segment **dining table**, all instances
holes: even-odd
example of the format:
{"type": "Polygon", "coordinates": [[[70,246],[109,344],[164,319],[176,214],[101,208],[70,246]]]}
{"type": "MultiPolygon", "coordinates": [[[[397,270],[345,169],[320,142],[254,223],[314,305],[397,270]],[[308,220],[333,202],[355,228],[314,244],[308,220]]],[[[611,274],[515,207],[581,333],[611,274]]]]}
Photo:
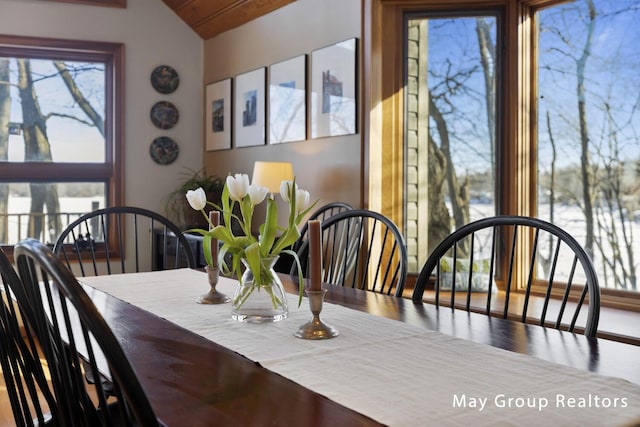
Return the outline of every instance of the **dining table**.
{"type": "MultiPolygon", "coordinates": [[[[640,347],[629,344],[444,307],[353,288],[324,284],[326,292],[319,319],[337,330],[339,335],[329,339],[301,339],[294,334],[313,317],[306,297],[299,301],[297,279],[279,274],[287,292],[289,314],[286,319],[271,323],[244,323],[232,319],[230,304],[197,304],[196,299],[210,288],[205,272],[187,268],[172,270],[78,278],[115,334],[136,373],[159,419],[167,426],[349,426],[500,425],[627,426],[640,424],[640,347]]],[[[232,297],[238,281],[221,276],[216,289],[232,297]]]]}

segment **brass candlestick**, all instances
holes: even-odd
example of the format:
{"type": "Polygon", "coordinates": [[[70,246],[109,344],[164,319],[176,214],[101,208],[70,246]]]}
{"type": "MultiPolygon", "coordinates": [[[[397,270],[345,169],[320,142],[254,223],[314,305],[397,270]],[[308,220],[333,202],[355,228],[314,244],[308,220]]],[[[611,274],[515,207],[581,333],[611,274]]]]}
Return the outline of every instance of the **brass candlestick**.
{"type": "Polygon", "coordinates": [[[333,338],[339,335],[339,332],[334,328],[321,321],[319,317],[322,310],[323,301],[326,290],[317,291],[305,290],[313,317],[310,321],[300,327],[294,335],[299,338],[316,340],[333,338]]]}
{"type": "Polygon", "coordinates": [[[226,295],[217,291],[216,286],[218,282],[219,274],[219,268],[206,266],[205,269],[207,273],[208,279],[209,284],[211,288],[208,292],[200,296],[195,301],[200,304],[221,304],[229,302],[230,298],[226,295]]]}

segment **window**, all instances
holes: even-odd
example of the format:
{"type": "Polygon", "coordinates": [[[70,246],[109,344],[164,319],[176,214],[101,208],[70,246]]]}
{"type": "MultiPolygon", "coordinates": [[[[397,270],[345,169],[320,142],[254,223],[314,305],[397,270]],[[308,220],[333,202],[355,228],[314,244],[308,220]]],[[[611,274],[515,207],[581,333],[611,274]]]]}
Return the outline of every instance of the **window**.
{"type": "Polygon", "coordinates": [[[119,44],[85,42],[0,36],[0,243],[9,247],[25,237],[34,237],[51,244],[65,226],[79,215],[100,207],[120,204],[122,196],[121,167],[122,125],[123,47],[119,44]]]}
{"type": "Polygon", "coordinates": [[[640,33],[634,24],[638,19],[640,1],[575,0],[457,1],[444,2],[428,0],[409,3],[385,0],[365,7],[365,38],[364,77],[364,100],[371,102],[364,117],[369,189],[368,203],[402,224],[409,249],[413,274],[420,269],[432,247],[460,224],[493,213],[527,215],[549,220],[570,231],[592,254],[603,290],[603,302],[638,309],[640,302],[637,285],[638,255],[640,248],[640,152],[637,86],[640,78],[640,33]]]}
{"type": "Polygon", "coordinates": [[[536,13],[538,34],[537,99],[537,211],[539,217],[557,223],[572,233],[583,245],[597,266],[601,288],[639,291],[640,217],[640,116],[637,89],[640,85],[640,30],[637,25],[640,2],[636,0],[609,1],[599,0],[581,0],[545,8],[536,13]]]}
{"type": "Polygon", "coordinates": [[[417,273],[429,254],[450,232],[450,224],[456,228],[476,219],[495,214],[496,72],[497,54],[495,46],[498,15],[446,15],[434,14],[408,14],[406,21],[406,117],[405,169],[406,183],[406,222],[413,222],[411,229],[419,231],[406,239],[410,261],[410,271],[417,273]],[[420,219],[416,213],[427,211],[426,219],[420,219]]]}

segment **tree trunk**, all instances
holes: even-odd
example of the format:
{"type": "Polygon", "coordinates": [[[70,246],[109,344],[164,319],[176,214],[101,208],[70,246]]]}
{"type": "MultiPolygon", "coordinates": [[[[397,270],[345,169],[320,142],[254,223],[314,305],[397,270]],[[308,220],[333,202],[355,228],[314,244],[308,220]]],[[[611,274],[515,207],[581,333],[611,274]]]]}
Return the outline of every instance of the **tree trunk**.
{"type": "MultiPolygon", "coordinates": [[[[19,77],[18,78],[18,87],[20,94],[23,118],[23,130],[25,145],[25,162],[52,162],[52,156],[46,128],[46,121],[41,111],[34,89],[30,63],[28,59],[17,59],[19,77]]],[[[56,184],[51,183],[30,183],[31,199],[30,215],[28,228],[30,237],[46,240],[50,237],[44,233],[44,226],[43,215],[45,205],[48,213],[53,214],[49,216],[48,230],[56,236],[61,230],[61,222],[58,214],[60,210],[56,184]]]]}
{"type": "Polygon", "coordinates": [[[91,121],[98,130],[103,137],[104,135],[104,120],[96,110],[92,106],[78,87],[75,81],[69,72],[65,64],[60,61],[53,61],[54,66],[58,69],[63,80],[73,98],[78,104],[78,105],[91,121]]]}
{"type": "Polygon", "coordinates": [[[445,203],[445,191],[444,186],[446,175],[446,171],[448,166],[446,156],[438,148],[433,139],[429,135],[428,140],[428,156],[429,160],[428,175],[428,204],[429,208],[428,223],[428,248],[429,254],[435,247],[435,246],[445,239],[451,231],[451,217],[445,203]]]}
{"type": "Polygon", "coordinates": [[[594,220],[593,195],[595,192],[592,186],[594,185],[591,167],[589,149],[589,137],[586,108],[585,86],[584,84],[586,63],[590,55],[593,35],[595,26],[596,11],[592,0],[587,0],[587,4],[589,11],[589,20],[587,28],[587,38],[581,56],[577,61],[576,65],[577,81],[577,93],[581,148],[581,166],[582,192],[586,225],[586,234],[585,249],[590,256],[593,257],[594,251],[594,220]]]}
{"type": "Polygon", "coordinates": [[[487,127],[490,144],[490,155],[491,163],[490,176],[492,177],[491,182],[494,182],[495,167],[496,161],[495,156],[496,124],[496,105],[495,101],[496,87],[495,68],[496,62],[495,45],[492,44],[490,34],[490,27],[484,19],[477,19],[476,31],[479,44],[480,60],[482,66],[485,84],[485,100],[487,119],[487,127]]]}
{"type": "MultiPolygon", "coordinates": [[[[8,149],[10,110],[11,105],[10,88],[9,61],[7,58],[0,58],[0,162],[4,162],[8,160],[8,149]]],[[[0,183],[0,214],[8,214],[8,193],[9,183],[0,183]]],[[[4,244],[8,243],[8,227],[7,217],[0,217],[0,243],[4,244]]]]}
{"type": "MultiPolygon", "coordinates": [[[[546,124],[552,151],[552,156],[550,169],[549,186],[549,222],[554,223],[555,218],[555,214],[554,210],[555,206],[556,166],[557,151],[552,129],[549,111],[547,109],[546,116],[546,124]]],[[[546,276],[549,272],[551,259],[553,252],[553,240],[549,238],[548,247],[548,256],[544,257],[541,252],[538,255],[541,261],[542,267],[546,276]]]]}
{"type": "Polygon", "coordinates": [[[468,178],[461,186],[458,182],[450,150],[449,135],[446,121],[436,104],[431,96],[429,98],[429,114],[435,121],[441,144],[440,149],[446,160],[445,174],[455,227],[456,229],[468,223],[469,221],[469,205],[468,178]]]}

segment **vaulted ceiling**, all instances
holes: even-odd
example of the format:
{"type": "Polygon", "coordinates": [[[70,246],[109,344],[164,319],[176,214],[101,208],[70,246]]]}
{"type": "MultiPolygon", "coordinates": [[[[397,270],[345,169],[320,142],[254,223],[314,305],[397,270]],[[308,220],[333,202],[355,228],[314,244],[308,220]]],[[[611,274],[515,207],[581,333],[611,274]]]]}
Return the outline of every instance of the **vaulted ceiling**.
{"type": "Polygon", "coordinates": [[[223,32],[242,25],[256,18],[271,12],[296,0],[163,0],[177,15],[205,40],[209,39],[223,32]]]}

